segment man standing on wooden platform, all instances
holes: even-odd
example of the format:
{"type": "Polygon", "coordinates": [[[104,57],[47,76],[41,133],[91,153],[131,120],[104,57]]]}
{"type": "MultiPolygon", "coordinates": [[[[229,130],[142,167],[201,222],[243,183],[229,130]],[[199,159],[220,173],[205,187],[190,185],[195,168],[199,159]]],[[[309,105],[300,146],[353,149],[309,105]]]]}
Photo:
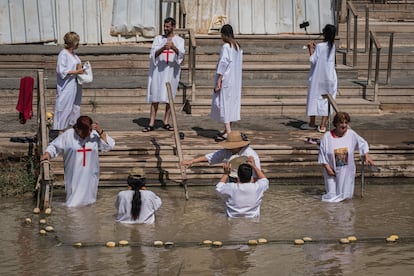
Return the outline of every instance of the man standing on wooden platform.
{"type": "Polygon", "coordinates": [[[169,124],[170,112],[171,112],[169,102],[166,85],[168,81],[171,85],[173,96],[175,98],[180,78],[181,66],[185,54],[184,39],[175,34],[174,31],[176,24],[175,19],[169,17],[164,20],[164,35],[158,35],[153,42],[150,54],[150,66],[147,91],[147,102],[151,103],[150,112],[150,121],[148,126],[143,129],[143,132],[153,131],[158,107],[160,102],[166,103],[166,106],[163,123],[163,128],[172,132],[175,129],[169,124]]]}

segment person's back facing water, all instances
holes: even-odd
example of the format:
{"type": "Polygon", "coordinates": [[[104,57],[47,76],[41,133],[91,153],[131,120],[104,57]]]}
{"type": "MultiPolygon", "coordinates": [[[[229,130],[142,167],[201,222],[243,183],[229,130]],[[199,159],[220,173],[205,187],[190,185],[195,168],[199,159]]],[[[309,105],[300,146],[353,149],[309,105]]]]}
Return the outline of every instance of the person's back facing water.
{"type": "Polygon", "coordinates": [[[146,179],[141,177],[135,177],[130,175],[128,178],[128,190],[119,192],[115,204],[118,211],[116,219],[117,222],[132,224],[150,224],[155,222],[155,213],[160,207],[162,203],[161,199],[153,192],[146,189],[145,185],[146,179]]]}
{"type": "Polygon", "coordinates": [[[269,182],[261,170],[257,168],[252,157],[249,157],[249,160],[247,164],[241,164],[238,169],[238,179],[237,183],[227,183],[231,169],[230,164],[228,163],[224,164],[224,173],[220,181],[216,186],[216,190],[225,202],[227,216],[232,217],[241,217],[256,218],[260,216],[260,208],[264,192],[269,188],[269,182]],[[252,182],[252,176],[253,170],[256,172],[258,180],[256,182],[252,182]]]}

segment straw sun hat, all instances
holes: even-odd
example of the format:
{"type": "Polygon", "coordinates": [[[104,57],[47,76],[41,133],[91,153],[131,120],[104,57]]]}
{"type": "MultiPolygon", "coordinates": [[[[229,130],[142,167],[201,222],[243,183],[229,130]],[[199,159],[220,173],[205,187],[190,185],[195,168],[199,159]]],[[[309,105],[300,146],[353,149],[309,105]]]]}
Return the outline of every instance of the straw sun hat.
{"type": "Polygon", "coordinates": [[[250,143],[250,142],[245,134],[238,131],[231,131],[228,135],[226,140],[222,142],[219,143],[223,148],[228,149],[233,149],[240,148],[244,147],[250,143]]]}

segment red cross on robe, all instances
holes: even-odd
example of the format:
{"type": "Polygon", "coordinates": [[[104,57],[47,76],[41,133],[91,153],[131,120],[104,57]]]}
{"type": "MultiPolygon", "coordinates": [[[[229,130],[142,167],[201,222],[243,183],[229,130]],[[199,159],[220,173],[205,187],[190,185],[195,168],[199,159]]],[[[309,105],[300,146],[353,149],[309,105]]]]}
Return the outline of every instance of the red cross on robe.
{"type": "Polygon", "coordinates": [[[174,52],[174,51],[170,49],[168,50],[164,50],[162,53],[166,54],[166,62],[168,65],[169,59],[169,54],[173,54],[174,52]]]}
{"type": "Polygon", "coordinates": [[[90,149],[86,149],[84,144],[82,148],[83,149],[78,149],[77,152],[83,152],[83,167],[87,166],[86,165],[86,152],[89,152],[93,150],[89,148],[90,149]]]}

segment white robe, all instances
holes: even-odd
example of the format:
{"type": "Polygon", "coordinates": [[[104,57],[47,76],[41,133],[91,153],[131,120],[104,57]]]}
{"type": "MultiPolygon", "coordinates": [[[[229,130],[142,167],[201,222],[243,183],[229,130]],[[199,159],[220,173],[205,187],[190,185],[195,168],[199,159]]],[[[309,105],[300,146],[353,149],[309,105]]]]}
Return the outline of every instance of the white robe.
{"type": "Polygon", "coordinates": [[[329,52],[328,42],[322,42],[317,44],[314,52],[310,57],[311,68],[309,78],[307,98],[307,116],[328,116],[328,103],[327,99],[322,98],[322,94],[331,94],[335,99],[337,92],[337,76],[335,66],[335,54],[336,52],[335,43],[332,47],[331,51],[329,52]],[[328,59],[328,52],[330,57],[328,59]]]}
{"type": "Polygon", "coordinates": [[[76,54],[71,54],[68,50],[64,49],[59,52],[56,69],[57,77],[57,83],[54,118],[54,124],[53,128],[57,130],[63,130],[70,126],[73,126],[80,115],[80,108],[82,97],[82,86],[77,83],[76,75],[68,75],[68,71],[76,70],[76,66],[82,62],[76,54]]]}
{"type": "Polygon", "coordinates": [[[164,46],[167,42],[167,38],[161,35],[154,38],[150,53],[150,65],[148,81],[146,103],[153,103],[158,102],[165,103],[169,102],[166,86],[166,82],[170,82],[173,96],[175,99],[180,78],[181,68],[181,63],[183,62],[185,51],[184,39],[177,35],[173,36],[172,41],[178,49],[179,53],[178,55],[172,50],[161,54],[157,57],[155,57],[156,51],[164,46]]]}
{"type": "Polygon", "coordinates": [[[219,182],[216,186],[216,190],[225,202],[226,206],[226,212],[228,217],[241,217],[256,218],[260,216],[260,208],[262,200],[264,193],[269,187],[269,182],[267,178],[263,178],[258,180],[254,183],[229,183],[219,182]]]}
{"type": "MultiPolygon", "coordinates": [[[[231,150],[225,149],[221,149],[205,155],[205,156],[210,166],[211,165],[220,164],[229,161],[233,154],[231,150]]],[[[244,147],[237,153],[237,155],[242,156],[247,156],[247,157],[251,156],[254,158],[255,164],[258,169],[261,169],[261,166],[259,157],[257,153],[248,145],[244,147]]],[[[255,172],[253,170],[253,177],[256,178],[257,176],[255,172]]]]}
{"type": "Polygon", "coordinates": [[[64,178],[66,193],[66,200],[65,205],[68,207],[77,207],[92,204],[96,202],[100,171],[99,160],[99,149],[102,151],[108,151],[114,148],[116,142],[106,133],[107,143],[101,139],[97,132],[93,130],[90,135],[84,139],[80,138],[73,128],[67,130],[50,143],[46,150],[50,155],[53,158],[62,153],[64,161],[64,178]]]}
{"type": "Polygon", "coordinates": [[[138,190],[141,194],[141,208],[140,213],[137,219],[133,220],[131,213],[132,206],[132,202],[134,191],[132,190],[128,190],[119,192],[115,204],[115,206],[118,211],[117,216],[115,221],[128,224],[150,224],[154,223],[155,219],[155,213],[160,207],[162,203],[161,199],[157,195],[151,191],[147,190],[138,190]]]}
{"type": "Polygon", "coordinates": [[[336,176],[329,176],[324,168],[323,170],[326,193],[322,197],[322,201],[329,202],[339,202],[343,200],[352,198],[354,191],[354,184],[356,169],[354,158],[354,151],[359,151],[360,155],[364,155],[370,150],[367,141],[365,140],[354,131],[352,129],[348,129],[343,137],[333,137],[331,130],[323,135],[321,141],[318,159],[319,164],[329,164],[331,168],[335,171],[336,176]]]}
{"type": "Polygon", "coordinates": [[[218,121],[224,123],[228,123],[238,121],[240,120],[241,99],[242,77],[242,70],[243,52],[240,48],[237,50],[233,48],[226,42],[221,49],[214,82],[214,88],[217,85],[218,75],[222,75],[222,86],[220,92],[213,92],[212,101],[211,112],[210,116],[212,120],[218,121]]]}

